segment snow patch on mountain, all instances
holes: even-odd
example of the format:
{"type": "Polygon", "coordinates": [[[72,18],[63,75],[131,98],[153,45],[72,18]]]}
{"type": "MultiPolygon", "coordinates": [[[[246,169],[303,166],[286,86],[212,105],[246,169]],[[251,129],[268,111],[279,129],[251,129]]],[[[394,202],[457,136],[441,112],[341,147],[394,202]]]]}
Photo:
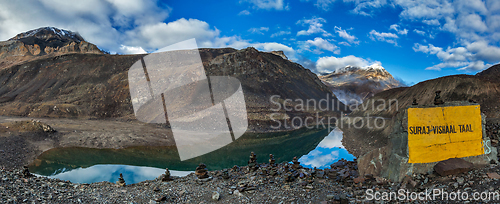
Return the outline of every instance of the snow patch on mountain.
{"type": "Polygon", "coordinates": [[[21,33],[10,39],[8,40],[17,40],[25,38],[33,37],[44,38],[56,37],[74,40],[74,41],[79,42],[84,41],[84,40],[78,33],[53,27],[43,27],[41,28],[40,28],[21,33]]]}

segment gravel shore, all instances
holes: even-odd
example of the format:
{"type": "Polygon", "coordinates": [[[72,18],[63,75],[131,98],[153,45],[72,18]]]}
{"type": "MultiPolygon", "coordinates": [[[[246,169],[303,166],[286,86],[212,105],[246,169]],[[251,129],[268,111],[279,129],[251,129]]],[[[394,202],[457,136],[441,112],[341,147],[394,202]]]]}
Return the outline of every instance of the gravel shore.
{"type": "MultiPolygon", "coordinates": [[[[26,176],[21,167],[30,161],[40,152],[33,150],[48,139],[56,138],[45,133],[20,132],[16,135],[8,133],[0,138],[1,149],[0,166],[0,203],[383,203],[372,199],[385,199],[384,195],[401,192],[406,196],[415,197],[394,197],[388,202],[411,203],[499,203],[500,169],[497,164],[479,167],[465,173],[441,177],[435,173],[429,174],[421,174],[409,176],[400,183],[387,182],[387,180],[369,175],[358,175],[356,162],[342,160],[330,165],[330,168],[322,170],[305,168],[289,163],[282,163],[272,167],[268,164],[261,164],[252,165],[250,169],[246,166],[214,171],[207,166],[210,179],[200,180],[194,173],[183,177],[175,177],[170,181],[162,181],[160,178],[122,186],[108,182],[102,182],[87,184],[72,183],[67,181],[39,176],[26,176]],[[426,192],[432,194],[436,192],[441,192],[438,196],[425,197],[426,192]],[[467,197],[466,201],[451,197],[459,194],[461,199],[467,197]],[[418,200],[417,195],[424,195],[423,200],[418,200]],[[446,192],[447,196],[443,197],[446,192]]],[[[490,128],[487,134],[498,134],[500,129],[490,128]]],[[[498,143],[496,139],[494,146],[498,143]]]]}
{"type": "MultiPolygon", "coordinates": [[[[493,165],[461,174],[442,177],[434,173],[426,175],[414,175],[399,183],[393,183],[381,178],[357,175],[355,162],[340,160],[324,170],[303,168],[289,163],[281,163],[272,168],[267,164],[258,164],[259,168],[251,172],[248,167],[235,167],[228,169],[208,172],[210,178],[202,180],[197,178],[194,173],[181,177],[175,177],[170,181],[163,181],[159,178],[123,186],[108,182],[101,182],[89,184],[79,184],[61,180],[35,176],[25,176],[22,169],[0,169],[0,201],[7,203],[374,203],[370,198],[375,192],[379,192],[379,199],[384,193],[397,192],[401,189],[405,192],[413,193],[438,191],[451,193],[456,192],[466,192],[470,200],[475,192],[481,193],[485,192],[498,195],[500,183],[497,176],[500,172],[498,165],[493,165]]],[[[446,202],[454,203],[456,201],[447,201],[438,196],[435,201],[429,200],[419,201],[405,200],[393,200],[393,201],[417,203],[446,202]]],[[[499,203],[498,197],[493,197],[488,200],[481,200],[482,202],[499,203]]],[[[479,201],[466,201],[474,203],[479,201]]]]}

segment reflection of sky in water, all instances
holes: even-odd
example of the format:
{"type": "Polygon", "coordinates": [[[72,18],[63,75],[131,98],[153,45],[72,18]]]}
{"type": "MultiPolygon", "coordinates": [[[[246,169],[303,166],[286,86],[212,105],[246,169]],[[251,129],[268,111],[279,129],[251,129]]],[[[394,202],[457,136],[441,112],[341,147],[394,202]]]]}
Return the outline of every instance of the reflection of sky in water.
{"type": "MultiPolygon", "coordinates": [[[[114,183],[118,180],[120,173],[122,173],[127,184],[137,183],[146,180],[151,180],[156,178],[160,175],[164,173],[165,169],[150,167],[126,165],[104,165],[96,165],[85,168],[81,168],[70,170],[66,168],[58,168],[50,177],[64,180],[68,180],[75,183],[88,183],[106,181],[114,183]]],[[[302,156],[299,160],[303,166],[311,168],[315,167],[320,168],[328,168],[330,164],[331,164],[342,158],[349,160],[353,160],[355,158],[345,150],[342,145],[341,142],[343,134],[341,130],[335,129],[318,144],[315,149],[311,151],[307,154],[302,156]]],[[[170,170],[172,176],[183,176],[192,173],[189,171],[180,171],[170,170]]],[[[286,148],[280,151],[290,150],[286,148]]],[[[300,155],[305,153],[300,153],[300,155]]]]}
{"type": "MultiPolygon", "coordinates": [[[[57,178],[63,180],[68,180],[74,183],[90,183],[95,182],[108,181],[114,183],[119,180],[118,179],[121,172],[127,184],[137,183],[146,180],[151,180],[156,178],[165,172],[165,169],[156,168],[150,167],[143,167],[127,165],[96,165],[86,168],[80,168],[65,172],[50,176],[50,178],[57,178]]],[[[184,176],[190,173],[190,171],[180,171],[170,170],[171,176],[184,176]]]]}
{"type": "Polygon", "coordinates": [[[331,164],[343,158],[347,160],[353,160],[354,156],[348,153],[346,149],[343,146],[341,142],[343,136],[343,132],[340,129],[336,128],[326,137],[319,143],[317,147],[306,155],[305,155],[298,159],[302,166],[310,168],[316,167],[319,168],[328,168],[330,164],[331,164]]]}

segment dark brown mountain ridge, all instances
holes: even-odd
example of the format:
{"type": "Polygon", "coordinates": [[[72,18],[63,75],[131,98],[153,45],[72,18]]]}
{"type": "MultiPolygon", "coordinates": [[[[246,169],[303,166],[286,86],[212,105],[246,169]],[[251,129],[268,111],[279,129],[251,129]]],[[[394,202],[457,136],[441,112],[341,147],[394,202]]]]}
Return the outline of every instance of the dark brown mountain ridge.
{"type": "MultiPolygon", "coordinates": [[[[128,70],[142,55],[115,55],[103,54],[92,49],[61,49],[67,46],[74,48],[71,44],[86,42],[78,35],[62,34],[54,29],[39,29],[41,33],[30,31],[19,35],[0,45],[16,43],[23,52],[15,52],[9,46],[0,47],[3,53],[0,57],[0,64],[4,67],[0,69],[0,115],[7,115],[37,117],[93,118],[98,119],[111,118],[134,119],[127,78],[128,70]],[[44,50],[55,47],[54,52],[35,55],[27,47],[34,45],[44,44],[44,50]],[[6,58],[18,60],[14,63],[4,63],[6,58]]],[[[249,130],[258,131],[267,131],[274,121],[270,121],[271,107],[270,97],[274,95],[279,95],[281,99],[309,99],[320,100],[330,95],[330,100],[337,100],[326,86],[310,71],[295,63],[275,54],[257,51],[253,48],[238,50],[230,48],[212,49],[202,47],[199,51],[208,76],[233,76],[240,80],[244,92],[249,120],[249,130]]],[[[280,111],[288,117],[315,115],[317,111],[280,111]]],[[[320,112],[321,117],[332,116],[339,116],[340,112],[332,111],[320,112]]],[[[343,104],[335,109],[344,110],[343,104]]],[[[98,49],[95,45],[89,44],[89,46],[98,49]]]]}

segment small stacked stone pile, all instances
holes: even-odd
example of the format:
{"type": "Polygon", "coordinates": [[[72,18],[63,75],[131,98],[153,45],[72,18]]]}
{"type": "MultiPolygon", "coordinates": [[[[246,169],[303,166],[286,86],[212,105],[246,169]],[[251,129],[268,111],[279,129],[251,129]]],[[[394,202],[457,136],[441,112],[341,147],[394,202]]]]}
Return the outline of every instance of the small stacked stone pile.
{"type": "Polygon", "coordinates": [[[273,167],[275,166],[275,160],[273,154],[270,154],[269,157],[270,157],[269,161],[269,165],[273,167]]]}
{"type": "Polygon", "coordinates": [[[121,172],[120,175],[119,180],[115,183],[118,184],[119,186],[123,186],[122,187],[126,185],[125,181],[121,172]]]}
{"type": "Polygon", "coordinates": [[[198,178],[199,179],[204,179],[209,178],[208,171],[205,164],[204,163],[200,163],[198,167],[196,168],[195,173],[195,174],[198,178]]]}
{"type": "Polygon", "coordinates": [[[270,157],[269,162],[269,167],[268,174],[272,176],[275,176],[277,173],[275,166],[276,166],[275,161],[273,154],[270,154],[269,157],[270,157]]]}
{"type": "Polygon", "coordinates": [[[297,157],[294,157],[292,160],[292,168],[295,170],[302,168],[302,166],[301,166],[299,161],[298,161],[297,157]]]}
{"type": "Polygon", "coordinates": [[[23,173],[22,171],[23,177],[25,177],[26,178],[34,176],[30,173],[30,172],[27,166],[23,166],[23,173]]]}
{"type": "Polygon", "coordinates": [[[415,106],[418,105],[417,99],[415,98],[413,98],[412,106],[413,105],[415,106]]]}
{"type": "Polygon", "coordinates": [[[229,171],[226,169],[225,168],[222,172],[222,176],[220,176],[224,179],[229,179],[230,178],[229,171]]]}
{"type": "Polygon", "coordinates": [[[435,94],[434,104],[436,105],[440,105],[445,103],[444,102],[440,95],[441,91],[439,90],[435,92],[436,96],[435,94]]]}
{"type": "Polygon", "coordinates": [[[172,178],[168,168],[167,167],[165,173],[160,176],[161,180],[164,181],[170,181],[174,179],[172,178]]]}
{"type": "Polygon", "coordinates": [[[256,171],[258,169],[258,165],[256,159],[256,154],[255,156],[254,152],[251,152],[250,158],[248,162],[248,165],[249,171],[256,171]]]}

